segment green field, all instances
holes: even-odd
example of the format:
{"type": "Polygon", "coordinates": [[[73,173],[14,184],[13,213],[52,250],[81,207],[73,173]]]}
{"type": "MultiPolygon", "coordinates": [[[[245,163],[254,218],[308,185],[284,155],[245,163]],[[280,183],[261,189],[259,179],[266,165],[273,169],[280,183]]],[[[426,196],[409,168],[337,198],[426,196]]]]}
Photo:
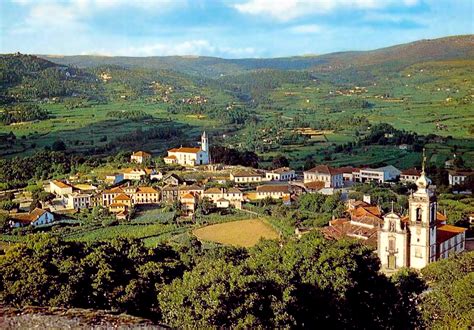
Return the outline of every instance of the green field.
{"type": "MultiPolygon", "coordinates": [[[[429,62],[423,58],[424,47],[411,58],[402,57],[403,53],[390,54],[385,61],[372,63],[371,54],[353,61],[342,55],[341,63],[352,63],[349,67],[320,71],[318,65],[304,69],[291,69],[291,60],[287,69],[249,69],[233,64],[210,68],[198,60],[191,72],[189,65],[157,69],[128,66],[121,67],[95,66],[86,61],[76,80],[68,82],[74,93],[52,97],[51,86],[60,87],[64,83],[27,69],[30,61],[48,67],[55,64],[33,57],[4,57],[6,75],[23,74],[25,78],[5,83],[1,91],[5,95],[19,95],[14,104],[34,104],[50,112],[50,118],[46,120],[0,124],[0,134],[12,132],[17,138],[13,141],[0,140],[0,157],[26,156],[52,146],[53,142],[60,140],[66,143],[66,152],[101,156],[139,149],[150,151],[161,157],[169,147],[195,143],[203,129],[210,133],[212,143],[254,152],[260,156],[263,166],[269,166],[272,157],[283,154],[289,158],[292,166],[301,168],[307,159],[339,165],[349,164],[360,165],[392,164],[404,168],[418,164],[419,153],[402,153],[394,146],[370,146],[370,150],[356,149],[350,154],[333,152],[334,146],[356,141],[370,132],[370,126],[379,123],[387,123],[398,129],[425,135],[449,137],[447,142],[429,144],[427,148],[433,162],[440,165],[455,152],[463,156],[469,166],[474,166],[474,106],[473,91],[474,61],[469,52],[459,46],[471,41],[468,36],[439,41],[455,48],[459,47],[459,54],[451,53],[441,54],[434,58],[426,53],[429,62]],[[292,136],[295,128],[307,127],[333,132],[308,139],[292,136]],[[110,110],[118,113],[141,112],[147,119],[119,119],[110,115],[110,110]],[[170,136],[139,139],[146,132],[161,132],[174,129],[170,136]],[[9,65],[13,66],[16,60],[26,67],[25,72],[9,72],[9,65]],[[109,81],[95,80],[91,82],[90,77],[99,77],[104,71],[112,75],[109,81]],[[219,69],[233,74],[213,75],[219,69]],[[356,124],[362,118],[367,124],[356,124]],[[37,89],[24,88],[33,84],[37,89]],[[405,59],[397,61],[397,55],[405,59]],[[282,139],[292,140],[282,143],[282,139]]],[[[6,103],[0,105],[0,114],[10,105],[6,103]]],[[[58,87],[58,94],[65,93],[58,87]]]]}

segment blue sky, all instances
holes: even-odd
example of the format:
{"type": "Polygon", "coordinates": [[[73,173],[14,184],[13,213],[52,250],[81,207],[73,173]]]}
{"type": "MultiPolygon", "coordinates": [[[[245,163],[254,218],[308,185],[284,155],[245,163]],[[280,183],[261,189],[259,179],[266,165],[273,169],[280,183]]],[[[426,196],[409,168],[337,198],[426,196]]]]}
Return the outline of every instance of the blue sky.
{"type": "Polygon", "coordinates": [[[37,0],[0,0],[0,53],[16,52],[42,54],[89,54],[139,56],[168,55],[203,55],[230,58],[259,57],[273,57],[312,54],[322,54],[336,51],[373,49],[422,39],[474,33],[474,0],[154,0],[71,0],[67,1],[37,0]]]}

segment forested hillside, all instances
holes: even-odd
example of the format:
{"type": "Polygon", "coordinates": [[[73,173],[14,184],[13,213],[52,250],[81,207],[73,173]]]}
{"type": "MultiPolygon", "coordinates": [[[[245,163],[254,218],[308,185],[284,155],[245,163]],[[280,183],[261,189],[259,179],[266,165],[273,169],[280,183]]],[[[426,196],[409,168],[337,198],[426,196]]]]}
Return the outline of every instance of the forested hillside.
{"type": "Polygon", "coordinates": [[[56,63],[81,67],[94,67],[111,64],[130,68],[137,67],[156,69],[170,69],[188,73],[214,77],[221,75],[233,74],[249,70],[267,69],[286,70],[300,70],[333,71],[341,69],[377,65],[382,65],[392,69],[399,69],[416,63],[434,60],[463,59],[474,57],[474,35],[456,36],[430,40],[424,40],[371,51],[349,52],[343,52],[324,55],[299,56],[283,58],[259,59],[227,59],[199,56],[136,57],[120,57],[98,56],[50,56],[41,56],[56,63]]]}
{"type": "Polygon", "coordinates": [[[396,145],[373,147],[371,154],[358,147],[360,140],[370,133],[371,125],[387,123],[399,130],[426,136],[423,140],[432,155],[432,161],[439,166],[454,153],[464,157],[468,164],[474,164],[474,152],[471,141],[474,133],[473,99],[472,95],[474,70],[473,35],[420,41],[367,52],[349,52],[315,56],[268,59],[242,59],[234,60],[206,57],[180,56],[142,58],[86,56],[38,56],[15,54],[0,56],[0,75],[2,82],[0,89],[0,144],[3,155],[30,155],[51,146],[57,139],[65,143],[66,150],[78,153],[109,154],[124,148],[130,149],[146,147],[159,154],[170,147],[194,141],[204,129],[210,132],[215,144],[258,154],[264,167],[282,152],[297,169],[321,161],[339,165],[347,164],[376,165],[391,164],[407,167],[416,165],[418,145],[411,146],[410,152],[402,153],[396,145]],[[176,131],[176,127],[188,127],[170,141],[150,140],[143,146],[140,138],[133,142],[127,136],[154,135],[155,129],[176,131]],[[301,128],[313,129],[314,136],[302,134],[301,128]],[[345,154],[349,151],[353,153],[351,159],[345,154]]]}

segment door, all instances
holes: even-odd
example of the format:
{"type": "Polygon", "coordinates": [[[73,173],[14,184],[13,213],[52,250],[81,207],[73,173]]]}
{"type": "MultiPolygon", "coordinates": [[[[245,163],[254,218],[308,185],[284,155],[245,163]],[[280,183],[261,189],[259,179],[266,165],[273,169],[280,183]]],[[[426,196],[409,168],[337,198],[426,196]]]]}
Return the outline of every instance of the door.
{"type": "Polygon", "coordinates": [[[396,267],[396,259],[394,255],[389,255],[388,258],[388,268],[391,269],[395,269],[396,267]]]}

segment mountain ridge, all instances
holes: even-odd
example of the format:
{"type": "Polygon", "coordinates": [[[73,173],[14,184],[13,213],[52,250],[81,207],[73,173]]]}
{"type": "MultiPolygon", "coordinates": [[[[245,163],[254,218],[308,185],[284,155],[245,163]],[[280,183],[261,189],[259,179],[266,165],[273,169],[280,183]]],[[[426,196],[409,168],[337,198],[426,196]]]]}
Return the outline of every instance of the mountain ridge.
{"type": "Polygon", "coordinates": [[[347,51],[311,56],[297,56],[270,58],[253,58],[229,59],[207,56],[158,56],[140,57],[118,56],[78,55],[65,56],[55,55],[36,55],[40,57],[61,65],[76,66],[80,68],[88,68],[106,65],[117,65],[128,68],[135,67],[160,70],[165,69],[170,69],[190,74],[211,77],[215,77],[260,69],[297,70],[325,71],[386,64],[397,67],[402,67],[429,60],[464,59],[474,58],[474,35],[466,35],[452,36],[434,39],[427,39],[366,51],[347,51]]]}

